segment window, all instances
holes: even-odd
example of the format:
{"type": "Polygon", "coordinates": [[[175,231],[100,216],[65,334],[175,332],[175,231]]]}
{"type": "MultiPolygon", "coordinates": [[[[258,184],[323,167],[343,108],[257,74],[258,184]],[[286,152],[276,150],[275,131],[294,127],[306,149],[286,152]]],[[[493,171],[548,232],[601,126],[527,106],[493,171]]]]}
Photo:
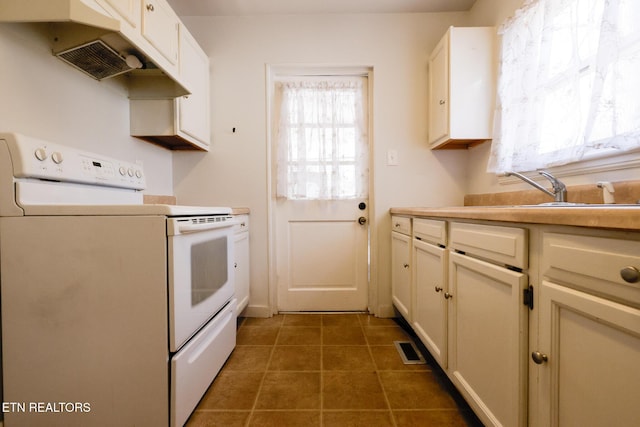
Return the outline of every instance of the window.
{"type": "Polygon", "coordinates": [[[277,168],[277,197],[295,200],[333,200],[363,198],[368,197],[368,148],[366,118],[366,77],[335,78],[319,77],[302,77],[276,82],[276,101],[279,105],[279,122],[277,132],[278,157],[277,168]]]}
{"type": "Polygon", "coordinates": [[[640,15],[640,2],[635,0],[529,0],[516,14],[501,27],[502,48],[494,133],[488,170],[499,173],[510,170],[525,171],[573,162],[602,154],[619,153],[640,148],[640,27],[636,24],[640,15]]]}

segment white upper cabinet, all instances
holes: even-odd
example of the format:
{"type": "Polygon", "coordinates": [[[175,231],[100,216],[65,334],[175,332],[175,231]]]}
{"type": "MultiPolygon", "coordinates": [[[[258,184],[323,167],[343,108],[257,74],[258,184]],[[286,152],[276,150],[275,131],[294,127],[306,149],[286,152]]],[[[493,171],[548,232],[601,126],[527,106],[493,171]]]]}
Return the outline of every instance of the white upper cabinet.
{"type": "Polygon", "coordinates": [[[139,30],[141,19],[141,13],[140,0],[96,0],[96,2],[102,6],[113,16],[118,16],[128,24],[131,28],[139,30]]]}
{"type": "Polygon", "coordinates": [[[191,35],[185,28],[181,27],[180,37],[181,43],[181,76],[189,87],[193,88],[193,92],[189,95],[177,99],[179,129],[188,137],[192,138],[199,143],[208,146],[210,142],[210,86],[209,59],[206,54],[191,35]]]}
{"type": "Polygon", "coordinates": [[[429,142],[432,149],[441,148],[463,148],[492,138],[493,114],[495,94],[496,59],[496,32],[494,27],[451,27],[435,48],[429,58],[429,142]]]}
{"type": "Polygon", "coordinates": [[[130,131],[132,136],[175,150],[200,150],[207,151],[210,143],[210,85],[209,60],[206,54],[185,27],[180,25],[180,77],[192,90],[191,94],[173,99],[136,99],[131,96],[130,105],[130,131]]]}
{"type": "Polygon", "coordinates": [[[160,67],[177,75],[179,73],[178,64],[179,59],[178,55],[179,41],[178,27],[181,21],[165,0],[96,0],[106,11],[121,21],[121,32],[132,41],[146,48],[148,53],[160,67]]]}
{"type": "Polygon", "coordinates": [[[176,67],[178,64],[179,26],[181,21],[165,0],[143,0],[142,21],[142,34],[146,40],[172,64],[176,67]]]}

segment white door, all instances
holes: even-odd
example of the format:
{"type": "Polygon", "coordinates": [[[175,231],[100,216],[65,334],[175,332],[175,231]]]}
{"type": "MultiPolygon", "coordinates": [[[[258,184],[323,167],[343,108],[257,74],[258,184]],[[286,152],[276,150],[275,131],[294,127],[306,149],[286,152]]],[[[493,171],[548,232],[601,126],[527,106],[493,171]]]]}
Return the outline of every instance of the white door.
{"type": "Polygon", "coordinates": [[[277,163],[276,235],[277,307],[278,311],[366,311],[368,304],[368,152],[366,115],[367,103],[366,98],[367,78],[359,77],[354,79],[305,78],[303,82],[289,80],[276,86],[276,109],[279,116],[276,141],[277,163]]]}
{"type": "Polygon", "coordinates": [[[278,217],[277,227],[278,307],[279,311],[362,311],[367,309],[368,259],[368,226],[358,222],[359,217],[367,218],[366,212],[358,209],[359,201],[282,201],[278,203],[277,213],[278,217]]]}

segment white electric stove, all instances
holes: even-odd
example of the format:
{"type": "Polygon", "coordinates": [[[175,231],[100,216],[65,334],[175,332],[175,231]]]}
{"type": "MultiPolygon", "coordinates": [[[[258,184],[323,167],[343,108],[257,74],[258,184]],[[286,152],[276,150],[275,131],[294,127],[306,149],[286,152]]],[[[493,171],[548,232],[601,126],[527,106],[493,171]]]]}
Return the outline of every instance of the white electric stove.
{"type": "Polygon", "coordinates": [[[233,240],[232,229],[235,222],[230,208],[142,204],[145,178],[143,166],[12,133],[0,134],[0,276],[2,335],[3,401],[15,403],[4,415],[4,426],[112,426],[117,425],[182,426],[235,346],[236,304],[234,297],[233,240]]]}

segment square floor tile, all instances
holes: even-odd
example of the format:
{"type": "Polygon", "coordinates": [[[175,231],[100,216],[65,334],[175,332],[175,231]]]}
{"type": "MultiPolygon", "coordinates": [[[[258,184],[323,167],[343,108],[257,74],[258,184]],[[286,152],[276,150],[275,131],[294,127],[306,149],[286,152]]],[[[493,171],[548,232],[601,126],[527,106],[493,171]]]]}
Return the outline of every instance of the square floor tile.
{"type": "Polygon", "coordinates": [[[276,327],[266,327],[244,326],[237,331],[236,341],[237,345],[271,345],[275,344],[280,328],[276,327]]]}
{"type": "Polygon", "coordinates": [[[277,327],[281,326],[284,319],[284,315],[276,315],[269,318],[260,318],[250,317],[242,318],[241,327],[247,326],[268,327],[277,327]]]}
{"type": "Polygon", "coordinates": [[[374,371],[375,367],[368,346],[323,346],[322,357],[322,364],[323,370],[331,371],[335,370],[352,371],[374,371]]]}
{"type": "Polygon", "coordinates": [[[433,373],[429,371],[401,372],[395,371],[381,371],[379,373],[382,384],[392,409],[449,409],[456,408],[455,402],[447,390],[441,385],[439,381],[433,373]]]}
{"type": "Polygon", "coordinates": [[[256,404],[256,409],[320,409],[320,372],[296,372],[274,371],[266,373],[256,404]]]}
{"type": "Polygon", "coordinates": [[[320,410],[314,411],[255,411],[250,420],[249,425],[251,427],[311,427],[320,426],[320,410]]]}
{"type": "Polygon", "coordinates": [[[366,427],[388,427],[393,425],[390,411],[386,410],[373,410],[361,411],[352,410],[348,411],[323,411],[323,427],[340,427],[351,426],[355,427],[359,426],[366,427]]]}
{"type": "Polygon", "coordinates": [[[301,371],[319,371],[321,368],[321,346],[307,346],[297,345],[295,346],[275,346],[273,352],[269,366],[269,371],[278,370],[301,371]]]}
{"type": "Polygon", "coordinates": [[[382,388],[375,372],[357,371],[327,371],[323,373],[323,390],[322,388],[324,409],[388,409],[382,388]]]}
{"type": "Polygon", "coordinates": [[[349,314],[322,314],[322,326],[361,326],[359,319],[357,315],[349,314]]]}
{"type": "Polygon", "coordinates": [[[410,336],[399,326],[393,327],[378,327],[370,326],[363,328],[367,341],[368,345],[393,345],[393,341],[402,341],[411,340],[410,336]]]}
{"type": "Polygon", "coordinates": [[[322,343],[325,345],[366,345],[366,340],[361,326],[329,326],[322,328],[322,343]]]}
{"type": "Polygon", "coordinates": [[[442,427],[466,427],[469,425],[457,410],[413,410],[411,411],[393,411],[393,415],[395,419],[397,427],[435,426],[442,427]]]}
{"type": "Polygon", "coordinates": [[[264,346],[238,345],[233,351],[229,358],[224,366],[225,371],[265,371],[267,367],[274,346],[264,346]]]}
{"type": "Polygon", "coordinates": [[[284,317],[283,326],[313,326],[317,327],[321,326],[321,321],[322,315],[318,314],[285,314],[284,317]]]}
{"type": "Polygon", "coordinates": [[[321,345],[321,327],[291,326],[282,326],[277,340],[276,345],[321,345]]]}
{"type": "Polygon", "coordinates": [[[216,378],[203,397],[197,408],[202,409],[252,409],[261,384],[264,373],[259,372],[227,371],[223,371],[216,378]]]}
{"type": "Polygon", "coordinates": [[[250,411],[235,411],[231,412],[219,411],[195,411],[188,420],[184,427],[244,427],[249,419],[250,411]]]}

